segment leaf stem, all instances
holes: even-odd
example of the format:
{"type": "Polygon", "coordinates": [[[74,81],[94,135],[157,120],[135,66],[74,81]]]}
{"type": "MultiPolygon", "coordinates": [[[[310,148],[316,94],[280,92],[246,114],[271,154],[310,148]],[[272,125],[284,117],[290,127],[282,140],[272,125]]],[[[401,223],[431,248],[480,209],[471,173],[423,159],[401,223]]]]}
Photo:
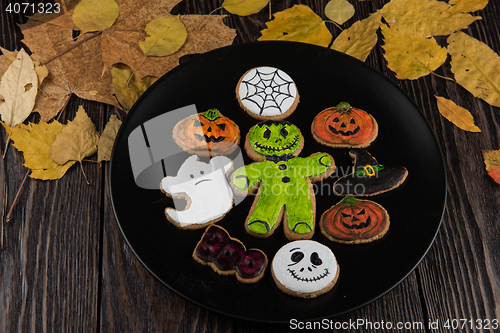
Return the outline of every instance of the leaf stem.
{"type": "Polygon", "coordinates": [[[332,23],[333,24],[339,29],[342,31],[344,30],[340,25],[335,22],[331,20],[325,20],[324,22],[332,23]]]}
{"type": "Polygon", "coordinates": [[[30,171],[29,168],[26,174],[16,195],[9,211],[6,218],[6,222],[9,222],[10,220],[11,214],[16,203],[22,188],[23,188],[25,182],[29,174],[30,171]]]}
{"type": "Polygon", "coordinates": [[[438,77],[454,82],[456,82],[454,79],[440,75],[434,72],[431,72],[432,74],[438,77]]]}
{"type": "Polygon", "coordinates": [[[68,48],[60,52],[42,64],[40,65],[42,66],[47,64],[58,57],[75,48],[86,41],[95,37],[101,34],[102,34],[103,31],[99,31],[79,41],[68,48]]]}
{"type": "Polygon", "coordinates": [[[85,173],[83,167],[83,165],[80,161],[81,170],[88,185],[90,185],[90,184],[85,173]]]}
{"type": "Polygon", "coordinates": [[[222,6],[220,7],[219,7],[215,9],[206,16],[206,18],[200,26],[199,29],[200,30],[204,27],[208,20],[211,15],[216,11],[223,8],[222,6]]]}
{"type": "Polygon", "coordinates": [[[2,158],[3,159],[5,159],[7,151],[9,146],[10,141],[11,137],[10,139],[10,133],[7,138],[7,140],[5,146],[4,152],[2,158]]]}

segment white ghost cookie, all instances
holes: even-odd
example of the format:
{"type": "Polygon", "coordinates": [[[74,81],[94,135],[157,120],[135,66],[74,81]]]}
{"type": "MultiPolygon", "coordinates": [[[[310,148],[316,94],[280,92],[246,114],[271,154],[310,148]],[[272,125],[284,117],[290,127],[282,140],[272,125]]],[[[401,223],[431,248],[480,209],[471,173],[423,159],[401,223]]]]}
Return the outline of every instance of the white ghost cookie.
{"type": "Polygon", "coordinates": [[[208,164],[197,160],[198,156],[194,155],[186,159],[186,160],[180,167],[176,176],[168,176],[162,179],[160,186],[161,190],[169,197],[186,199],[187,203],[184,210],[176,210],[172,208],[166,208],[165,213],[167,219],[180,229],[199,229],[216,222],[223,218],[233,205],[233,193],[226,179],[226,174],[232,169],[233,163],[229,158],[222,156],[213,157],[208,164]]]}
{"type": "Polygon", "coordinates": [[[320,243],[310,240],[299,240],[285,244],[276,254],[272,263],[272,276],[277,286],[284,292],[293,296],[305,298],[313,298],[329,291],[335,284],[339,275],[339,267],[336,259],[330,248],[320,243]]]}

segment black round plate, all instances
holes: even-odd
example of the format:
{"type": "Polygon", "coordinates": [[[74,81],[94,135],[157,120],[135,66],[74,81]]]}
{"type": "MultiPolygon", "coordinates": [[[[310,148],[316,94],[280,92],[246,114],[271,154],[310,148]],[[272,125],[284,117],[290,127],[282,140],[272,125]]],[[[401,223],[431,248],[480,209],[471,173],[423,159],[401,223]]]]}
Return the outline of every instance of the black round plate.
{"type": "MultiPolygon", "coordinates": [[[[111,197],[116,218],[126,240],[138,258],[150,272],[168,287],[186,299],[213,311],[238,318],[265,322],[288,323],[291,319],[312,320],[340,315],[370,303],[396,286],[417,266],[433,242],[440,225],[446,201],[446,178],[442,156],[434,135],[418,108],[403,91],[376,70],[353,58],[326,48],[291,42],[258,42],[221,48],[196,57],[172,70],[147,90],[129,113],[118,134],[111,159],[110,172],[111,197]],[[195,104],[199,113],[214,107],[239,125],[243,142],[248,129],[258,122],[240,108],[235,96],[235,87],[240,77],[249,69],[258,66],[274,66],[288,73],[296,83],[300,94],[300,102],[296,110],[287,120],[299,127],[305,139],[305,147],[299,156],[305,157],[317,152],[328,152],[335,158],[339,177],[353,165],[347,149],[334,149],[320,145],[312,137],[310,126],[315,115],[326,108],[345,101],[372,114],[379,123],[379,137],[367,149],[383,166],[402,165],[410,171],[407,180],[398,189],[367,198],[384,206],[390,215],[391,226],[387,235],[380,240],[364,245],[344,245],[331,242],[317,228],[313,239],[329,246],[337,257],[340,267],[340,277],[335,287],[329,292],[314,299],[301,299],[284,294],[275,285],[270,272],[270,265],[275,253],[287,242],[281,225],[269,239],[258,239],[247,234],[243,226],[254,197],[248,197],[230,211],[218,224],[226,229],[231,236],[242,241],[247,248],[259,248],[267,254],[269,264],[264,277],[256,284],[242,284],[233,276],[220,276],[209,267],[196,263],[191,254],[205,230],[186,231],[178,229],[166,220],[163,210],[173,202],[158,190],[144,190],[135,184],[128,149],[128,135],[146,121],[171,110],[195,104]]],[[[342,199],[334,194],[331,186],[337,178],[335,175],[318,185],[316,218],[342,199]]],[[[245,163],[251,162],[245,153],[245,163]]]]}

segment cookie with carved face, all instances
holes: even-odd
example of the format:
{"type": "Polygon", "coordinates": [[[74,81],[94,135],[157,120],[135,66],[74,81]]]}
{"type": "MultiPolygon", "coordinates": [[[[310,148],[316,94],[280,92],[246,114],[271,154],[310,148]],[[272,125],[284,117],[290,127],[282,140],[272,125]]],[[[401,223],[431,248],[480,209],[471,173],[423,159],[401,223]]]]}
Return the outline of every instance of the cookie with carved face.
{"type": "Polygon", "coordinates": [[[338,280],[339,272],[339,267],[334,254],[327,246],[312,240],[300,240],[287,243],[275,254],[272,264],[272,275],[275,282],[279,289],[288,294],[296,297],[307,298],[314,298],[331,290],[338,280]]]}

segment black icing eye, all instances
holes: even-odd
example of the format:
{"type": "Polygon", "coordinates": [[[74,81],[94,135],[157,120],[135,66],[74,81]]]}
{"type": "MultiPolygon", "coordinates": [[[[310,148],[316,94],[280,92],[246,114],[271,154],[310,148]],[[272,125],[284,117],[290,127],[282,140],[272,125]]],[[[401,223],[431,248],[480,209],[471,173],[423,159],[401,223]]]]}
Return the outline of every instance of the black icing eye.
{"type": "Polygon", "coordinates": [[[304,254],[302,252],[298,251],[293,253],[292,252],[291,259],[292,261],[296,263],[300,262],[304,257],[304,254]]]}
{"type": "Polygon", "coordinates": [[[337,117],[333,119],[332,122],[339,122],[339,118],[337,117]]]}
{"type": "Polygon", "coordinates": [[[190,174],[190,178],[193,178],[196,177],[192,174],[190,174]]]}
{"type": "Polygon", "coordinates": [[[226,126],[226,124],[217,124],[217,127],[222,130],[225,130],[226,126]]]}
{"type": "Polygon", "coordinates": [[[271,130],[268,128],[266,128],[266,130],[263,134],[263,139],[264,137],[267,141],[270,138],[271,134],[271,130]]]}
{"type": "Polygon", "coordinates": [[[317,252],[313,252],[311,255],[310,260],[313,265],[318,266],[322,264],[322,260],[320,259],[318,254],[317,252]]]}
{"type": "Polygon", "coordinates": [[[204,173],[204,171],[200,171],[200,174],[203,175],[204,173]]]}
{"type": "Polygon", "coordinates": [[[353,119],[351,119],[350,122],[350,124],[354,124],[357,122],[353,119]]]}
{"type": "Polygon", "coordinates": [[[289,133],[288,132],[286,128],[284,127],[283,127],[280,132],[281,135],[285,138],[287,137],[289,133]]]}
{"type": "Polygon", "coordinates": [[[202,124],[199,120],[195,120],[193,124],[195,127],[199,127],[203,126],[203,122],[202,124]]]}

